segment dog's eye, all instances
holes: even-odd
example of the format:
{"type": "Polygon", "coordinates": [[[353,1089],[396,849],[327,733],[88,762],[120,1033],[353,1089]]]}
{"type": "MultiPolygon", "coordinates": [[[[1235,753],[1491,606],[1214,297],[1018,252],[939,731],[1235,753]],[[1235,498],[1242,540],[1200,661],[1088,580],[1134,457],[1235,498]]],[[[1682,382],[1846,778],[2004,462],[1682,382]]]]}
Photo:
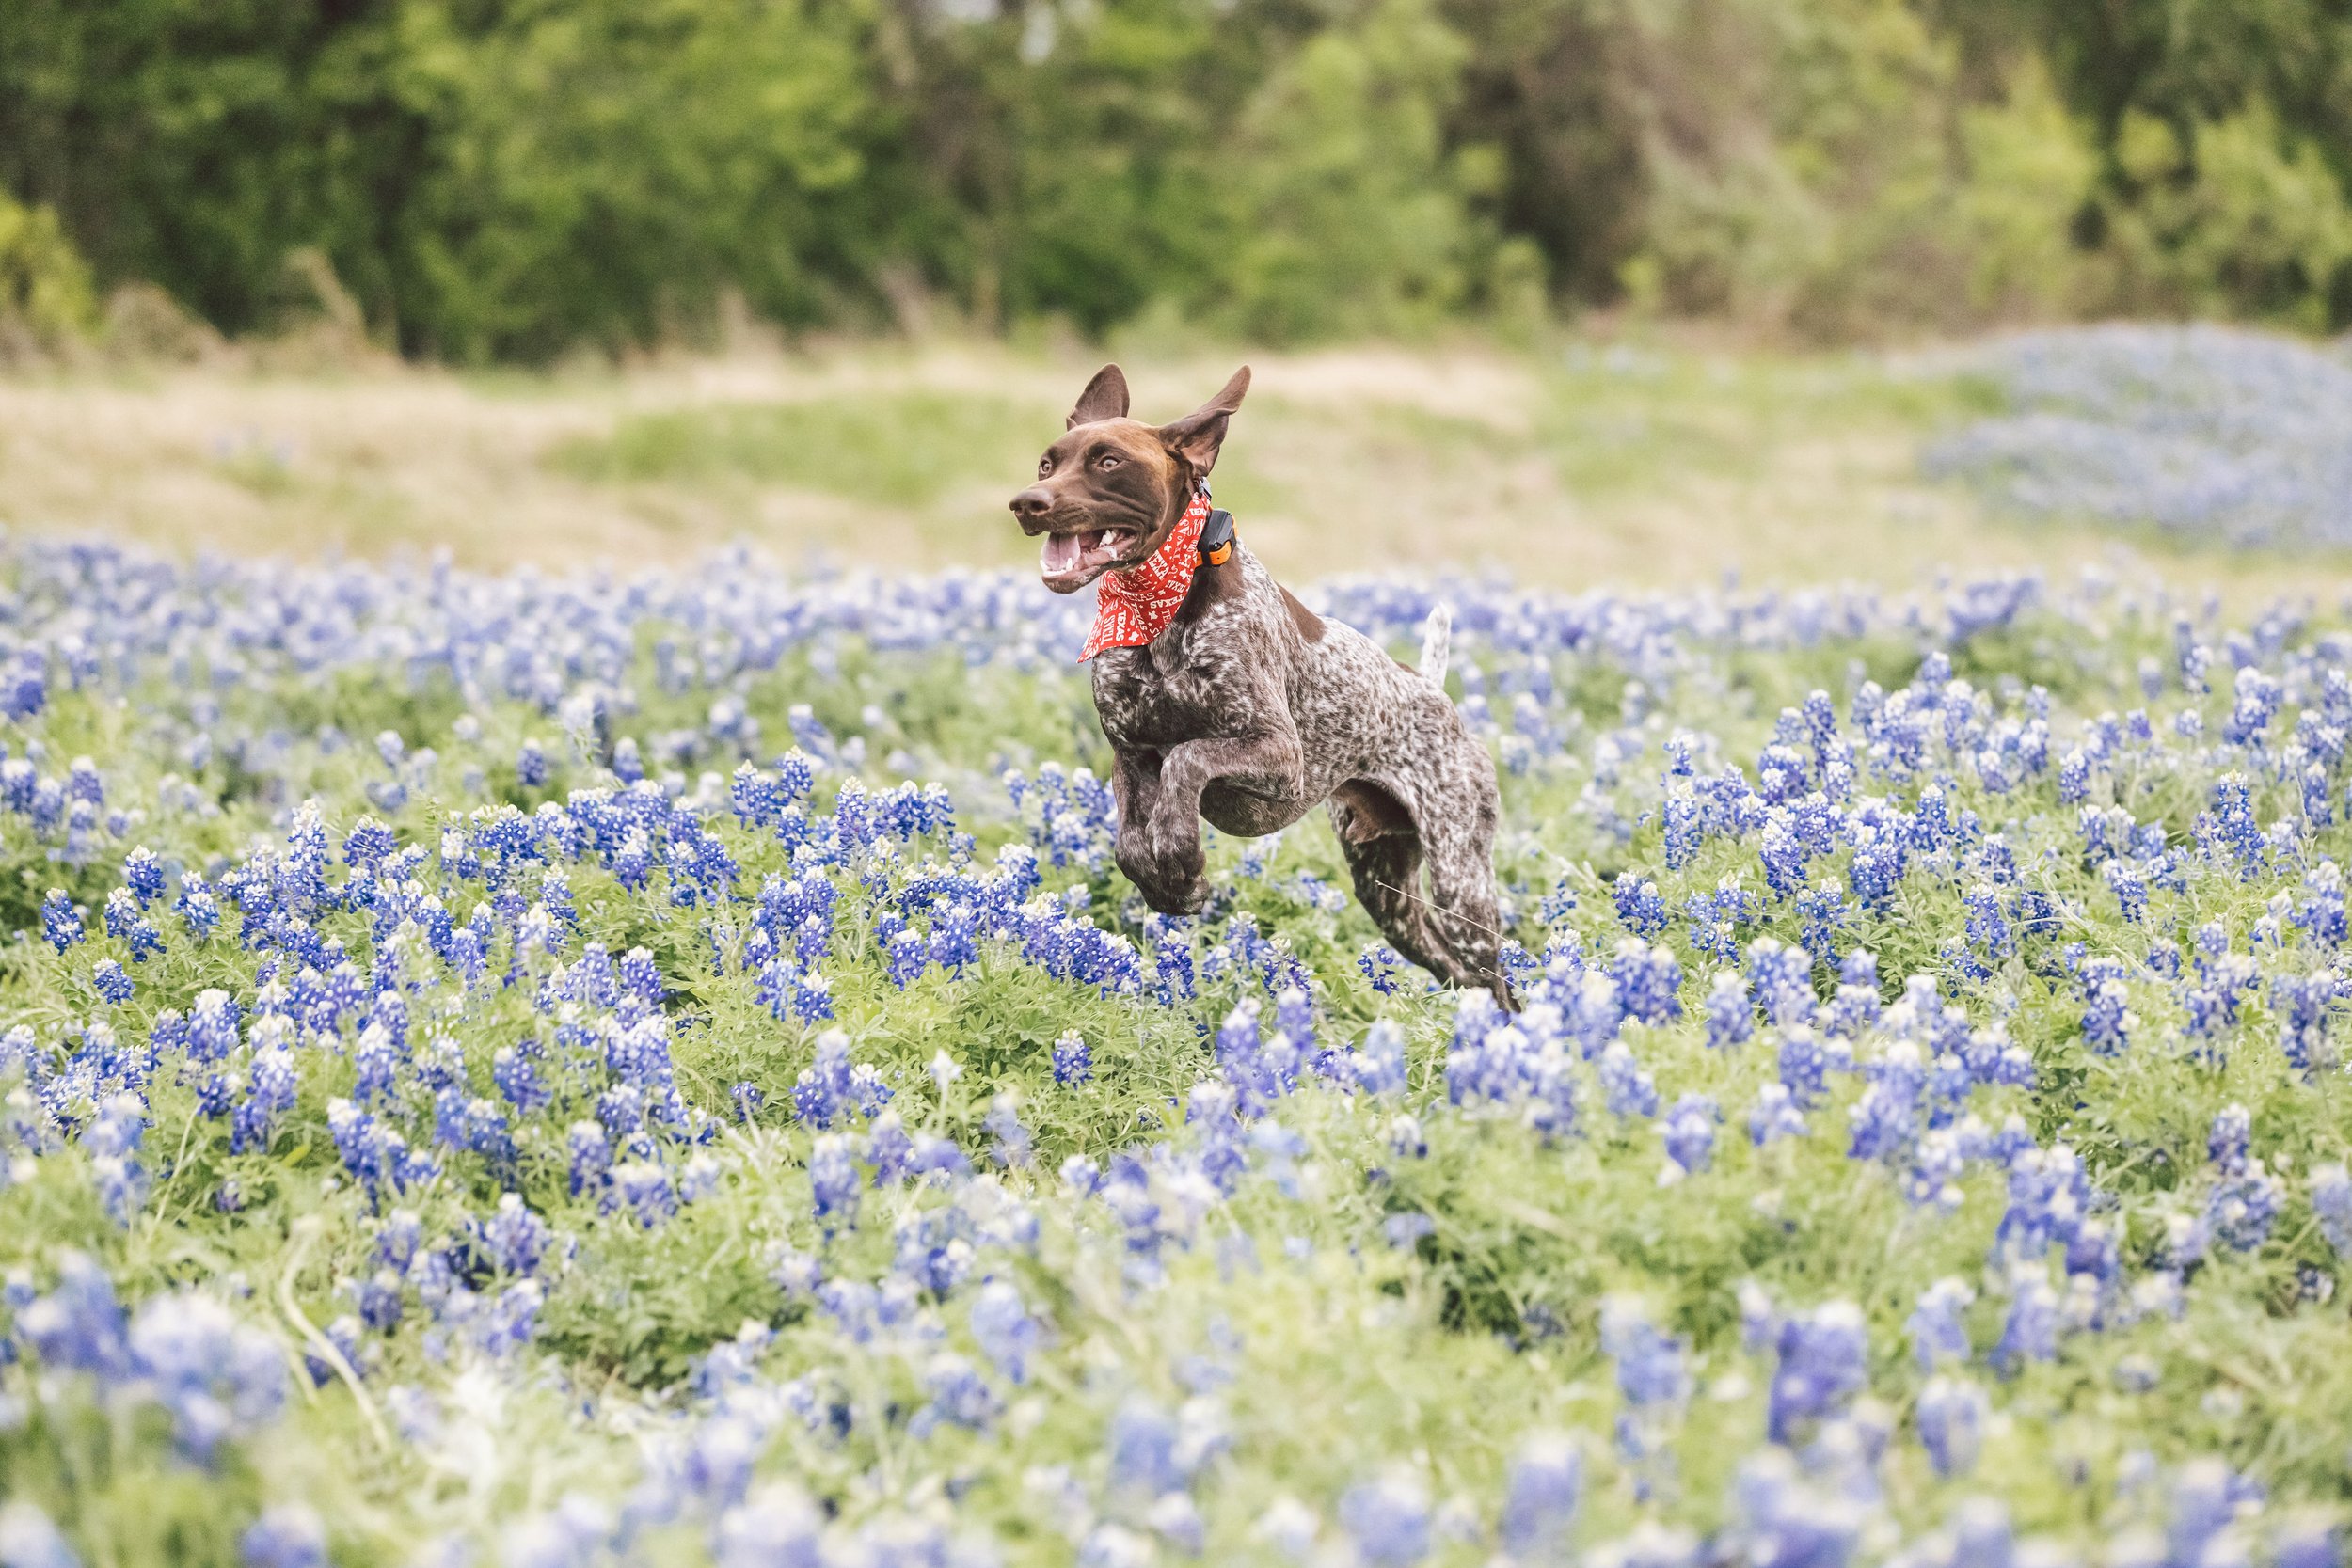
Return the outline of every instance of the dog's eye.
{"type": "Polygon", "coordinates": [[[1038,474],[1041,479],[1049,476],[1053,468],[1053,459],[1048,455],[1041,457],[1038,468],[1038,474]]]}
{"type": "Polygon", "coordinates": [[[1118,453],[1104,453],[1098,461],[1099,467],[1106,470],[1117,467],[1121,463],[1122,459],[1118,453]]]}

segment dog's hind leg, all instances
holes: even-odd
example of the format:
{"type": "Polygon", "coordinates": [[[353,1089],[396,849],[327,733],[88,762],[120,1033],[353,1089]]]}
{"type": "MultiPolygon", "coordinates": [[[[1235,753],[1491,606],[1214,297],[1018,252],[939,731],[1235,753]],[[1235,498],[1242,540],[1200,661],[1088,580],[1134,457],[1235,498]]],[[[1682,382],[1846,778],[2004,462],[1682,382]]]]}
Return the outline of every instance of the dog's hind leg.
{"type": "Polygon", "coordinates": [[[1502,933],[1491,855],[1499,814],[1490,796],[1479,801],[1476,810],[1456,815],[1430,812],[1422,834],[1430,874],[1430,906],[1425,912],[1427,928],[1451,959],[1458,985],[1487,988],[1505,1010],[1516,1011],[1518,1006],[1499,961],[1502,933]]]}
{"type": "Polygon", "coordinates": [[[1359,899],[1389,942],[1401,957],[1442,980],[1458,983],[1456,968],[1427,926],[1422,885],[1422,853],[1418,836],[1403,832],[1354,843],[1343,836],[1342,845],[1359,899]]]}
{"type": "Polygon", "coordinates": [[[1329,799],[1329,815],[1350,869],[1358,897],[1393,948],[1407,960],[1452,985],[1484,986],[1484,977],[1464,969],[1431,925],[1432,906],[1422,887],[1423,842],[1411,815],[1391,789],[1368,778],[1344,782],[1329,799]]]}

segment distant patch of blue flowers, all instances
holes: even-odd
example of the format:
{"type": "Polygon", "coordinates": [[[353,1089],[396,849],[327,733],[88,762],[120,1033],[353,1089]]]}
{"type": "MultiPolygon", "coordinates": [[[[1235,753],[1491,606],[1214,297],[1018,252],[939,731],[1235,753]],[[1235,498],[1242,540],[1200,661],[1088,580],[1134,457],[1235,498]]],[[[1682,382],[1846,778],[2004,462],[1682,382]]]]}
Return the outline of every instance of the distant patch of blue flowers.
{"type": "Polygon", "coordinates": [[[2196,541],[2261,546],[2352,545],[2352,352],[2217,325],[2114,325],[2022,334],[1992,348],[1990,367],[2010,407],[1927,448],[1921,462],[1930,477],[1964,479],[2002,508],[2039,517],[2153,527],[2196,541]]]}

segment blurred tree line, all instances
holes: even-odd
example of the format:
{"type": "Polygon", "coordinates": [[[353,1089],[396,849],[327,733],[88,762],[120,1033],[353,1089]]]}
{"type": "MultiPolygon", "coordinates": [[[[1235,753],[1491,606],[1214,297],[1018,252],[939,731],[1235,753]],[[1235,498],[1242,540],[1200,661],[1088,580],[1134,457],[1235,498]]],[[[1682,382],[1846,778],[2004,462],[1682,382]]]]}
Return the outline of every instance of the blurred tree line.
{"type": "Polygon", "coordinates": [[[1281,341],[1597,306],[1726,316],[1818,339],[2114,311],[2242,315],[2322,330],[2352,324],[2352,7],[2344,0],[9,0],[0,7],[0,313],[70,315],[121,281],[151,281],[223,331],[266,330],[288,305],[289,256],[323,254],[375,334],[410,353],[479,362],[692,335],[729,292],[787,326],[882,327],[937,301],[987,326],[1057,316],[1092,334],[1150,318],[1281,341]]]}

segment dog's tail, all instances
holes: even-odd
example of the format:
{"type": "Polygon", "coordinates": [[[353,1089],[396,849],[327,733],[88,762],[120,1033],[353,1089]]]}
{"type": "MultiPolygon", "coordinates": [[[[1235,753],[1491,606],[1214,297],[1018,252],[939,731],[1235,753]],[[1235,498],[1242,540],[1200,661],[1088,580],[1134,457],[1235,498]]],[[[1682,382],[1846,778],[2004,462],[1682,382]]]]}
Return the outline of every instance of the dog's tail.
{"type": "Polygon", "coordinates": [[[1451,607],[1441,601],[1432,610],[1424,623],[1422,651],[1419,663],[1420,672],[1437,685],[1443,687],[1450,656],[1451,607]]]}

